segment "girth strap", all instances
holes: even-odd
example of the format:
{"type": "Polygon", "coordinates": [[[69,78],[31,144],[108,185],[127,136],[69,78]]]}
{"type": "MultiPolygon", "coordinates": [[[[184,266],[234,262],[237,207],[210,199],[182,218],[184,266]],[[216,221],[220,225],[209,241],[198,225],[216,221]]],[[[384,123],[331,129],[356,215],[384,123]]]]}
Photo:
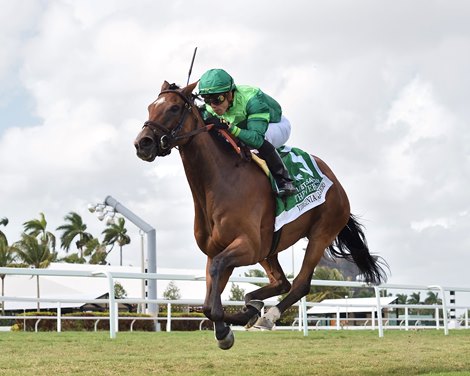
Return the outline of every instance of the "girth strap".
{"type": "Polygon", "coordinates": [[[268,257],[273,255],[276,249],[279,244],[280,239],[282,231],[282,226],[279,230],[274,232],[273,235],[272,243],[270,251],[268,255],[268,257]]]}

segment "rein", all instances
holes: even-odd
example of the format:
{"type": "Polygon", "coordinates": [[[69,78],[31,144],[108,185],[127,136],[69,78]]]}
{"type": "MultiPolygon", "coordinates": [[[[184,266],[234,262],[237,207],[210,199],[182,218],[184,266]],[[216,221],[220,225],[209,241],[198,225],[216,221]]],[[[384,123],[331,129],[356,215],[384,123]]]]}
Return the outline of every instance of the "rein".
{"type": "MultiPolygon", "coordinates": [[[[193,109],[194,103],[190,100],[179,90],[165,90],[160,92],[159,97],[163,94],[168,93],[178,94],[177,95],[184,100],[184,111],[177,124],[173,129],[169,129],[157,122],[148,120],[144,123],[143,128],[148,127],[153,133],[160,147],[161,151],[160,155],[163,156],[170,154],[172,148],[176,146],[176,142],[182,139],[195,136],[197,134],[209,131],[213,127],[212,123],[183,134],[178,134],[183,127],[188,114],[193,114],[194,116],[193,109]],[[155,128],[162,132],[164,134],[162,135],[157,134],[155,128]]],[[[197,123],[197,118],[195,115],[194,117],[197,123]]]]}

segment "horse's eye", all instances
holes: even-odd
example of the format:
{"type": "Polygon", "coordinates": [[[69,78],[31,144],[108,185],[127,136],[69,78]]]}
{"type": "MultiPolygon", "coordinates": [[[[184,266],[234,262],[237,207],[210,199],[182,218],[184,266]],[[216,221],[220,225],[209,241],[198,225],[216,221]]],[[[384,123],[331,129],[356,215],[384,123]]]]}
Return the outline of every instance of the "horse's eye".
{"type": "Polygon", "coordinates": [[[179,112],[180,106],[178,105],[173,105],[172,107],[171,105],[170,111],[174,113],[175,113],[179,112]]]}

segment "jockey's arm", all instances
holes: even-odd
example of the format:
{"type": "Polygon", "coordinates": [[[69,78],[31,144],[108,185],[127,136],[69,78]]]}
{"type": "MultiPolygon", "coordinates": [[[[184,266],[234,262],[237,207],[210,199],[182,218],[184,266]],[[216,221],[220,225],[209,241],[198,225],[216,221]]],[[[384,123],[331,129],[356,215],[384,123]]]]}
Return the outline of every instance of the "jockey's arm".
{"type": "Polygon", "coordinates": [[[239,139],[243,142],[250,147],[255,148],[259,148],[263,144],[264,140],[264,136],[267,130],[268,126],[268,122],[265,118],[257,117],[252,117],[250,116],[247,121],[246,129],[241,128],[233,124],[230,128],[230,132],[239,139]]]}

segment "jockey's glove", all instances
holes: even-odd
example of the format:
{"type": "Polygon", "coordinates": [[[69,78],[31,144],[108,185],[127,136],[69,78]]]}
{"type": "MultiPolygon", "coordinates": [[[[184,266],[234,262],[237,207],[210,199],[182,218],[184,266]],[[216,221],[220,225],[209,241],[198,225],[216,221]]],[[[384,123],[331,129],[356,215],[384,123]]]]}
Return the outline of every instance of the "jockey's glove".
{"type": "Polygon", "coordinates": [[[208,117],[205,121],[205,124],[213,124],[214,128],[218,129],[222,129],[227,130],[230,128],[230,123],[229,123],[224,119],[219,118],[214,116],[210,116],[212,117],[208,117]]]}

